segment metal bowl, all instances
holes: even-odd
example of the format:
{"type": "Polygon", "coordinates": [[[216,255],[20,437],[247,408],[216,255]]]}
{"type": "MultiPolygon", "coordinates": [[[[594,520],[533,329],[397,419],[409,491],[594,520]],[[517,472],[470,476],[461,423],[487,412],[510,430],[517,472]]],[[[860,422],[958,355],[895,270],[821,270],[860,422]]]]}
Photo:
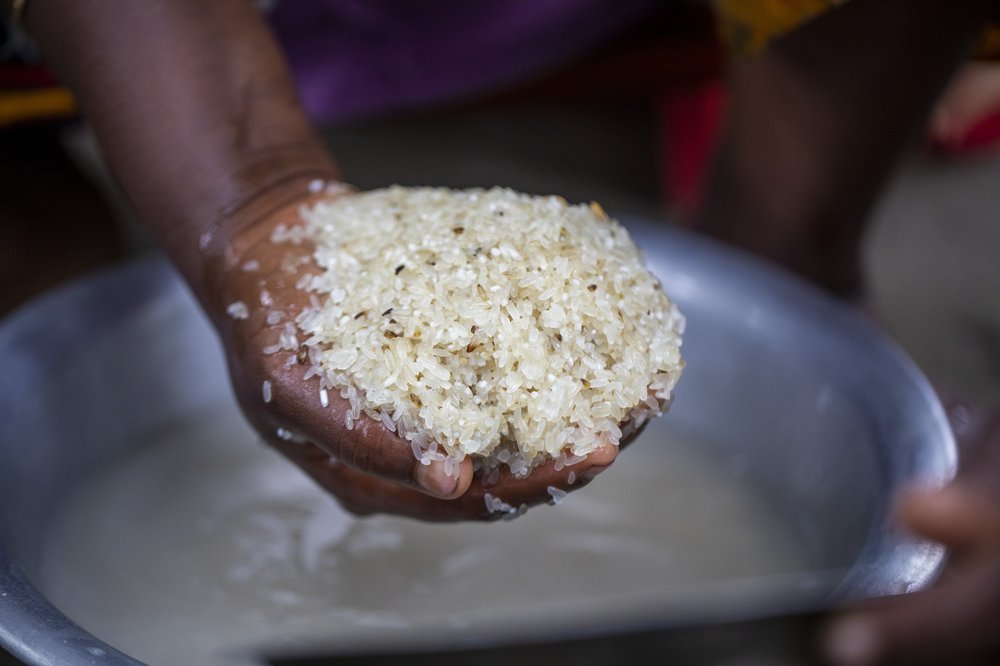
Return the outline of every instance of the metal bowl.
{"type": "MultiPolygon", "coordinates": [[[[647,439],[670,431],[692,433],[723,460],[736,460],[803,541],[814,569],[828,574],[807,595],[821,604],[921,589],[933,580],[945,555],[939,547],[905,538],[889,525],[888,509],[892,494],[907,483],[943,484],[955,473],[956,453],[946,418],[929,385],[906,357],[861,317],[807,285],[750,258],[689,234],[640,221],[625,221],[654,269],[689,320],[683,350],[688,364],[672,412],[642,435],[647,439]]],[[[0,326],[0,567],[0,646],[31,664],[138,663],[69,620],[37,589],[38,567],[46,527],[64,492],[78,477],[99,468],[148,432],[182,419],[230,395],[225,366],[214,335],[184,286],[166,261],[155,256],[99,274],[59,290],[14,314],[0,326]]],[[[699,623],[705,614],[687,607],[667,609],[647,597],[619,616],[646,630],[699,623]]],[[[729,604],[723,612],[751,618],[775,611],[775,604],[729,604]]],[[[516,643],[522,637],[508,632],[503,638],[516,643]]],[[[580,634],[593,635],[593,627],[580,626],[580,634]]]]}

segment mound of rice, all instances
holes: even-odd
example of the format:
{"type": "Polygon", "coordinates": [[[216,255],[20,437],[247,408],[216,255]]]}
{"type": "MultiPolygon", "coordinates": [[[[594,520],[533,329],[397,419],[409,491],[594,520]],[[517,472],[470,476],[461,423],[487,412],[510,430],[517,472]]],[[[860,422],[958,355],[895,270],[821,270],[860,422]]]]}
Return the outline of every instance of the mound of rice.
{"type": "Polygon", "coordinates": [[[445,460],[446,468],[470,454],[479,468],[494,470],[504,463],[519,477],[549,458],[567,466],[607,442],[617,441],[668,407],[683,366],[680,349],[684,320],[649,270],[622,226],[606,216],[598,204],[570,205],[562,198],[529,196],[505,189],[455,191],[444,189],[394,187],[336,197],[302,210],[303,227],[277,229],[272,241],[307,239],[315,244],[314,260],[321,272],[303,279],[298,286],[316,297],[284,335],[303,340],[312,362],[307,377],[318,376],[321,402],[328,404],[328,390],[336,390],[351,402],[347,428],[363,417],[379,420],[408,440],[421,462],[445,460]]]}

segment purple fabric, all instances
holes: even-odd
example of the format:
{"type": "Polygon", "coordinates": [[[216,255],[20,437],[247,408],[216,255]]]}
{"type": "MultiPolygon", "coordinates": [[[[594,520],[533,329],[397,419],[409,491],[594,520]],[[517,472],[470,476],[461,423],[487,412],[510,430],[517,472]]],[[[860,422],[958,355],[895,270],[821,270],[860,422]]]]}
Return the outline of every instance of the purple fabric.
{"type": "Polygon", "coordinates": [[[304,104],[313,119],[322,122],[343,121],[427,104],[495,88],[538,73],[583,52],[656,10],[657,0],[283,0],[269,17],[290,61],[304,104]]]}

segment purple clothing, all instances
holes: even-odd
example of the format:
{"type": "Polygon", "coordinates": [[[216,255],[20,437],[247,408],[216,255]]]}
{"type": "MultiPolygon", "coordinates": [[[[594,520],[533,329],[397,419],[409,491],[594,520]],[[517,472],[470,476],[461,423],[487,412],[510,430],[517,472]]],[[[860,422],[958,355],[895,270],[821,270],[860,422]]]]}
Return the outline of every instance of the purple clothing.
{"type": "Polygon", "coordinates": [[[288,57],[305,106],[314,121],[337,122],[427,105],[433,102],[483,92],[540,73],[582,53],[654,12],[661,3],[653,0],[285,0],[279,3],[269,18],[288,57]]]}

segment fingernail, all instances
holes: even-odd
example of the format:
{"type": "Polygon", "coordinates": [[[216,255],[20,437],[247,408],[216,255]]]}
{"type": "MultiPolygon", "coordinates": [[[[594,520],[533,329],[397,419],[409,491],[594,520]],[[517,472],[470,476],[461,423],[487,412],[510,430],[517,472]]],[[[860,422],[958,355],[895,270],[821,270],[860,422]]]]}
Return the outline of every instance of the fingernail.
{"type": "Polygon", "coordinates": [[[458,470],[454,470],[452,475],[446,474],[444,461],[434,461],[427,465],[418,465],[415,477],[418,486],[426,492],[432,495],[444,498],[449,498],[455,493],[460,477],[458,470]]]}
{"type": "Polygon", "coordinates": [[[860,666],[873,663],[877,659],[880,648],[880,638],[875,624],[868,620],[860,618],[849,618],[836,621],[826,633],[824,644],[824,651],[827,657],[832,663],[847,666],[860,666]]]}

